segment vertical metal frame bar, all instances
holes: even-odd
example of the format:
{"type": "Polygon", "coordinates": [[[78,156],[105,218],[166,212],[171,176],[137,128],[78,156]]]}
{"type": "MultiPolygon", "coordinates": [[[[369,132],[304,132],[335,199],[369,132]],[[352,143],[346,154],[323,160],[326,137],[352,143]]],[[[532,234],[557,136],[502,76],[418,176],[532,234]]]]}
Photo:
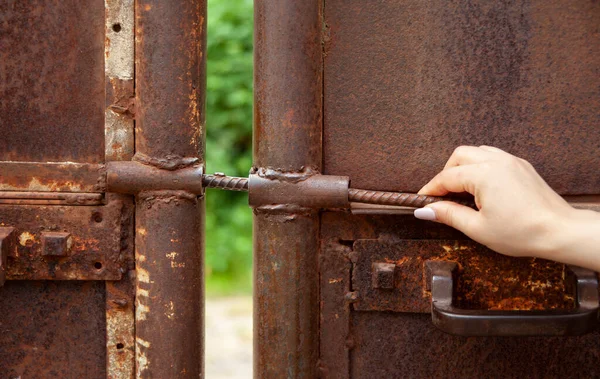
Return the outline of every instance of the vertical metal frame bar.
{"type": "MultiPolygon", "coordinates": [[[[322,157],[322,52],[321,48],[322,0],[284,1],[255,0],[254,153],[254,167],[272,169],[283,181],[291,174],[296,177],[320,172],[322,157]]],[[[317,377],[319,312],[318,299],[318,248],[319,214],[313,210],[281,204],[273,206],[262,206],[254,209],[254,378],[312,378],[317,377]]]]}
{"type": "MultiPolygon", "coordinates": [[[[203,200],[188,192],[160,190],[143,192],[137,196],[136,219],[136,352],[137,378],[197,378],[203,376],[203,322],[204,318],[203,249],[203,200]]],[[[206,0],[137,0],[136,6],[136,153],[134,160],[166,170],[176,170],[202,160],[204,152],[205,34],[206,0]]]]}
{"type": "MultiPolygon", "coordinates": [[[[134,153],[134,122],[133,118],[134,80],[134,53],[135,35],[134,0],[105,0],[105,89],[106,102],[105,115],[105,161],[130,160],[134,153]]],[[[132,261],[128,271],[120,281],[107,281],[105,285],[106,291],[106,328],[107,378],[112,379],[132,379],[135,374],[135,333],[134,290],[135,272],[132,261]]],[[[127,238],[122,237],[122,250],[129,252],[133,250],[133,239],[127,227],[127,238]],[[129,246],[123,246],[127,241],[129,246]]],[[[122,222],[128,225],[133,224],[133,215],[124,215],[122,222]]],[[[111,194],[110,197],[122,197],[125,202],[133,202],[133,200],[124,195],[111,194]]]]}

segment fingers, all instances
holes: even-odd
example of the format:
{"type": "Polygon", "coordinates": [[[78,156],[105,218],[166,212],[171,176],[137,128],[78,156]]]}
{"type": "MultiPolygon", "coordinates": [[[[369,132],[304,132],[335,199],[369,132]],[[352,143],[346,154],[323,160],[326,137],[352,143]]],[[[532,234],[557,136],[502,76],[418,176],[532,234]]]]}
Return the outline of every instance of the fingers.
{"type": "Polygon", "coordinates": [[[415,210],[415,217],[422,219],[439,222],[454,228],[464,233],[469,236],[475,235],[480,222],[480,214],[471,208],[449,201],[442,201],[436,203],[430,204],[423,208],[415,210]]]}
{"type": "Polygon", "coordinates": [[[451,192],[458,193],[466,192],[474,194],[475,189],[481,175],[482,168],[478,165],[466,165],[447,168],[438,174],[417,193],[424,195],[437,196],[443,196],[451,192]]]}

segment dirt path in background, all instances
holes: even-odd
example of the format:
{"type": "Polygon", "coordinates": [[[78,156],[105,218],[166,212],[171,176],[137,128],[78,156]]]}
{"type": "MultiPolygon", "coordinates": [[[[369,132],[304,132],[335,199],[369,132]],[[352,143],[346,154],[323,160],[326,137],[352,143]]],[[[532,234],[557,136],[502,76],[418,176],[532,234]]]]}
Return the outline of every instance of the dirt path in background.
{"type": "Polygon", "coordinates": [[[210,298],[206,300],[205,319],[206,326],[205,345],[205,379],[252,379],[252,297],[210,298]]]}

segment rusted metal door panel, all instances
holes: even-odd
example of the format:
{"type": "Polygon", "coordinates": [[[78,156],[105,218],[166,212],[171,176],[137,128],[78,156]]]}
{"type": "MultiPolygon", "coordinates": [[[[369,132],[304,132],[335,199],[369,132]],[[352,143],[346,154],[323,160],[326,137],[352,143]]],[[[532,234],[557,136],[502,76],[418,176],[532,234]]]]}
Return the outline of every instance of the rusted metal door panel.
{"type": "Polygon", "coordinates": [[[592,1],[574,3],[568,0],[532,1],[461,2],[383,1],[376,2],[327,0],[324,15],[326,28],[324,54],[324,169],[327,174],[349,175],[355,188],[416,191],[440,169],[453,149],[461,144],[498,146],[530,161],[560,194],[598,194],[600,190],[600,155],[589,153],[600,149],[600,42],[598,37],[600,21],[600,4],[592,1]]]}
{"type": "MultiPolygon", "coordinates": [[[[600,103],[600,45],[598,35],[600,8],[596,3],[547,2],[433,3],[396,1],[375,3],[326,1],[324,11],[324,173],[350,176],[354,187],[416,191],[441,168],[454,147],[463,144],[487,144],[499,146],[530,160],[562,195],[599,194],[600,103]]],[[[564,265],[529,259],[519,260],[500,256],[466,240],[464,236],[448,228],[415,220],[412,216],[365,216],[325,213],[321,221],[321,342],[320,367],[326,378],[409,377],[536,377],[597,376],[597,360],[600,348],[597,332],[576,338],[550,338],[460,337],[447,335],[432,326],[430,311],[431,298],[426,260],[458,261],[460,269],[454,301],[463,309],[565,310],[575,307],[564,265]]]]}
{"type": "Polygon", "coordinates": [[[50,2],[43,0],[29,1],[3,1],[0,5],[0,33],[2,40],[0,47],[0,128],[2,132],[0,140],[0,161],[72,162],[99,163],[104,162],[104,100],[105,96],[104,63],[105,29],[104,18],[105,6],[103,0],[68,1],[50,2]]]}
{"type": "MultiPolygon", "coordinates": [[[[349,176],[354,188],[416,191],[443,166],[444,161],[456,145],[485,143],[504,147],[532,161],[562,195],[593,195],[579,200],[596,203],[600,189],[598,148],[600,144],[598,33],[600,9],[595,3],[544,2],[526,3],[447,3],[334,1],[297,3],[256,1],[254,174],[272,181],[296,183],[318,173],[349,176]],[[316,41],[317,24],[322,25],[320,40],[316,41]],[[314,49],[321,42],[323,51],[314,49]]],[[[597,333],[572,339],[542,338],[518,339],[448,336],[431,324],[427,260],[454,261],[460,264],[456,303],[464,308],[569,312],[577,307],[564,264],[502,257],[470,241],[459,232],[443,226],[415,220],[412,215],[372,215],[390,210],[355,208],[352,214],[325,211],[315,218],[314,211],[279,200],[255,207],[255,376],[308,378],[317,375],[327,378],[372,377],[462,377],[526,375],[527,371],[554,378],[572,371],[595,376],[598,348],[597,333]],[[319,358],[314,357],[315,320],[314,315],[315,269],[319,269],[319,358]]],[[[593,318],[585,330],[597,327],[593,318]]]]}
{"type": "Polygon", "coordinates": [[[103,282],[49,281],[9,281],[0,290],[0,309],[2,313],[0,324],[2,331],[0,338],[0,370],[4,378],[106,378],[107,366],[107,350],[105,345],[106,325],[105,286],[103,282]]]}
{"type": "MultiPolygon", "coordinates": [[[[355,312],[352,318],[351,328],[353,332],[350,377],[355,378],[539,378],[599,377],[600,373],[597,363],[600,356],[599,333],[595,332],[579,338],[546,337],[498,338],[486,337],[459,337],[446,334],[432,326],[429,315],[405,313],[389,313],[355,312]]],[[[342,377],[332,375],[328,377],[342,377]]]]}
{"type": "Polygon", "coordinates": [[[204,65],[206,2],[193,0],[151,1],[115,0],[87,0],[83,2],[4,2],[0,7],[0,113],[0,323],[5,333],[0,340],[0,369],[16,377],[202,377],[203,370],[202,192],[167,184],[159,178],[203,169],[205,72],[204,65]],[[130,184],[121,195],[107,190],[108,163],[137,160],[137,177],[144,176],[142,187],[130,184]],[[134,128],[137,146],[134,150],[134,128]]]}

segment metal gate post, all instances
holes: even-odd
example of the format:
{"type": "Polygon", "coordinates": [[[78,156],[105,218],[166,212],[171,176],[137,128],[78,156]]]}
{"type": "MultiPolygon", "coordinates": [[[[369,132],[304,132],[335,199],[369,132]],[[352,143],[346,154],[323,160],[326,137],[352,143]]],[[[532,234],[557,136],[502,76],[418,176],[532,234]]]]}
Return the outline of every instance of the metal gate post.
{"type": "MultiPolygon", "coordinates": [[[[203,200],[188,192],[160,190],[142,192],[137,197],[136,220],[136,353],[137,377],[172,378],[203,377],[203,226],[203,200]]],[[[205,31],[206,0],[137,0],[136,5],[136,154],[134,160],[166,170],[176,170],[201,161],[204,153],[205,31]]]]}
{"type": "MultiPolygon", "coordinates": [[[[255,58],[254,168],[270,169],[269,174],[270,179],[297,181],[321,171],[322,149],[322,54],[321,47],[322,5],[320,0],[255,0],[255,58]]],[[[318,299],[318,246],[319,214],[314,210],[286,204],[275,204],[254,208],[254,378],[315,378],[317,373],[319,312],[318,299]]]]}

